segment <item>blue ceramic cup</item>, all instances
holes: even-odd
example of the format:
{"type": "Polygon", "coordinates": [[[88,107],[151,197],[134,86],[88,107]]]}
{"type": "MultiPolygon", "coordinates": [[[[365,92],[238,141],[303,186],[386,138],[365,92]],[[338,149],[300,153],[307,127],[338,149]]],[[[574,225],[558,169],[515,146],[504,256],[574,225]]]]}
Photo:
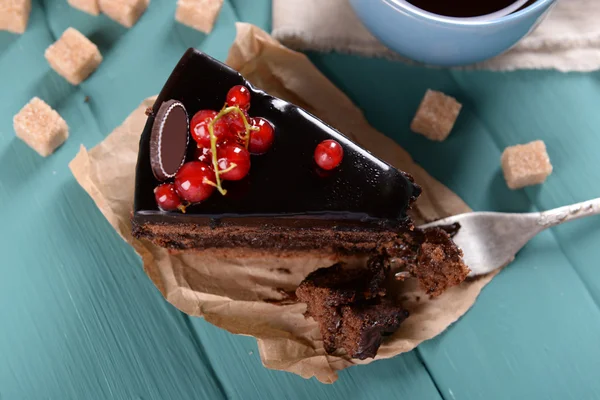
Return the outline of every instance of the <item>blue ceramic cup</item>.
{"type": "Polygon", "coordinates": [[[547,14],[556,0],[539,0],[527,7],[509,15],[495,19],[482,21],[477,19],[448,17],[434,14],[423,10],[403,0],[349,0],[355,11],[367,29],[387,46],[402,55],[413,60],[431,65],[444,66],[461,66],[483,61],[505,52],[535,28],[547,14]]]}

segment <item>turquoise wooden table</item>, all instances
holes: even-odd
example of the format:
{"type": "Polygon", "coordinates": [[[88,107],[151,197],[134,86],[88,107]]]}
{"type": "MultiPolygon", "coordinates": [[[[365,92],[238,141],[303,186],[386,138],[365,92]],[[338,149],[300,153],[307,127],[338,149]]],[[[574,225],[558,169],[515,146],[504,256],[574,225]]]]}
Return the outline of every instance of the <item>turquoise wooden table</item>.
{"type": "MultiPolygon", "coordinates": [[[[157,93],[184,50],[192,45],[223,60],[235,35],[234,21],[248,21],[268,30],[270,25],[270,0],[228,0],[213,32],[209,37],[173,22],[174,0],[153,0],[148,11],[134,28],[128,31],[104,17],[92,17],[70,8],[64,0],[35,0],[28,31],[22,36],[0,33],[0,399],[285,399],[308,398],[357,399],[600,399],[600,219],[581,220],[549,231],[536,238],[483,292],[473,309],[445,333],[403,356],[343,371],[337,384],[327,386],[283,372],[263,369],[254,339],[229,334],[198,319],[188,318],[169,305],[144,275],[139,258],[113,231],[84,191],[76,184],[67,167],[81,143],[90,148],[103,139],[146,97],[157,93]],[[71,138],[55,155],[44,160],[13,135],[12,116],[34,95],[42,97],[61,113],[71,127],[71,138]],[[75,26],[98,44],[105,60],[98,71],[79,87],[72,87],[48,68],[42,53],[69,26],[75,26]]],[[[315,64],[363,109],[372,124],[408,149],[427,170],[458,193],[476,210],[519,211],[540,210],[600,196],[600,73],[568,74],[547,71],[503,73],[431,70],[385,61],[335,54],[309,54],[315,64]],[[506,188],[499,170],[499,156],[505,146],[541,138],[546,141],[556,171],[544,186],[513,192],[506,188]],[[433,143],[408,131],[409,122],[425,89],[431,87],[461,98],[465,106],[454,133],[445,143],[433,143]]]]}

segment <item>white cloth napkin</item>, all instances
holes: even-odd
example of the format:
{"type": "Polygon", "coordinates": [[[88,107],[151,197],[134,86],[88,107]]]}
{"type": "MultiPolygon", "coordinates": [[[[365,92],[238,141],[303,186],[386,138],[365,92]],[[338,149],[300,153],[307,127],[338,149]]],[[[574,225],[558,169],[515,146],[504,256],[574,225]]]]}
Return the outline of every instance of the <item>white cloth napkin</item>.
{"type": "MultiPolygon", "coordinates": [[[[472,67],[494,70],[540,69],[556,69],[564,72],[573,71],[591,71],[600,69],[600,0],[559,0],[547,19],[533,32],[507,53],[472,67]]],[[[273,36],[289,47],[301,50],[334,51],[357,54],[372,57],[401,58],[383,45],[367,31],[353,11],[347,0],[273,0],[273,36]]]]}

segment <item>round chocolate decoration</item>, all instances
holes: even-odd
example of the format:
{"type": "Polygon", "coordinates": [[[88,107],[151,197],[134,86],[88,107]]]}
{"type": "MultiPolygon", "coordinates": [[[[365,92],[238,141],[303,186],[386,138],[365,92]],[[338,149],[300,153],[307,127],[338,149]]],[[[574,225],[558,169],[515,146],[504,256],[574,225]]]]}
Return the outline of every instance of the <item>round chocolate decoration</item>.
{"type": "Polygon", "coordinates": [[[156,115],[152,129],[150,141],[150,160],[153,173],[156,178],[160,181],[164,181],[175,176],[179,168],[184,164],[189,139],[188,135],[189,125],[187,112],[184,105],[180,102],[175,100],[169,100],[162,104],[156,115]]]}

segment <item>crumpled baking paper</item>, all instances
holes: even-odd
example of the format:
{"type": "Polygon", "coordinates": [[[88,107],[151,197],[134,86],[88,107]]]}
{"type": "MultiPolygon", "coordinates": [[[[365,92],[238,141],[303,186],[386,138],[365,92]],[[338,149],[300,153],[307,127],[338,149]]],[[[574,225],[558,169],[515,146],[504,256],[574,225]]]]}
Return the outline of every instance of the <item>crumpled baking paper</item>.
{"type": "MultiPolygon", "coordinates": [[[[337,379],[337,371],[355,365],[373,362],[349,359],[344,353],[329,355],[324,351],[317,323],[303,316],[306,306],[301,303],[284,305],[285,292],[293,291],[310,271],[333,264],[336,260],[307,255],[279,258],[267,255],[238,259],[211,252],[171,254],[166,250],[132,237],[130,220],[133,206],[135,170],[139,139],[146,121],[144,110],[153,104],[154,98],[145,100],[123,123],[102,142],[89,151],[83,147],[70,165],[75,178],[93,199],[100,210],[125,241],[132,246],[142,258],[144,270],[166,299],[186,314],[204,318],[211,323],[236,334],[251,335],[257,339],[262,361],[267,368],[289,371],[306,378],[315,377],[321,382],[332,383],[337,379]]],[[[285,48],[260,29],[251,25],[240,23],[227,62],[257,86],[272,94],[297,104],[329,123],[381,158],[412,174],[425,191],[417,203],[416,218],[431,220],[470,210],[460,198],[414,163],[408,153],[390,139],[370,127],[359,109],[339,90],[318,71],[304,55],[285,48]]],[[[472,306],[481,290],[493,277],[486,276],[451,289],[437,299],[431,299],[419,290],[415,280],[399,282],[393,294],[401,298],[411,315],[394,335],[385,340],[375,360],[396,356],[441,333],[472,306]]],[[[347,262],[364,262],[357,258],[347,262]]]]}

